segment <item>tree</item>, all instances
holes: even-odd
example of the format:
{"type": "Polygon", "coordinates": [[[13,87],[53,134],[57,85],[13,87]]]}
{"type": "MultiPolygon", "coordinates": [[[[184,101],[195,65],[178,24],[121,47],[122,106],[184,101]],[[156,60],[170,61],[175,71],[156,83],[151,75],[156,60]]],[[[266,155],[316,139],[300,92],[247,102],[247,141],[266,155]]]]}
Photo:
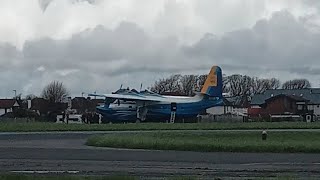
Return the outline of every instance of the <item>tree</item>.
{"type": "Polygon", "coordinates": [[[29,94],[27,95],[26,95],[25,99],[28,100],[32,100],[36,98],[37,98],[37,96],[33,94],[29,94]]]}
{"type": "Polygon", "coordinates": [[[181,93],[180,80],[182,76],[179,74],[175,74],[177,75],[173,75],[167,78],[164,78],[157,81],[155,83],[151,88],[151,91],[161,94],[161,93],[170,92],[177,92],[181,93]]]}
{"type": "Polygon", "coordinates": [[[224,75],[223,75],[222,79],[223,83],[223,88],[222,89],[223,93],[229,93],[230,89],[229,88],[229,80],[228,76],[224,75]]]}
{"type": "Polygon", "coordinates": [[[176,74],[171,76],[167,79],[167,84],[166,82],[167,86],[168,92],[179,92],[181,93],[180,81],[182,76],[180,74],[176,74]]]}
{"type": "Polygon", "coordinates": [[[271,78],[270,80],[269,78],[269,85],[268,89],[278,89],[280,86],[280,81],[279,80],[275,78],[271,78]]]}
{"type": "Polygon", "coordinates": [[[150,88],[150,90],[156,93],[159,93],[160,94],[166,91],[166,83],[165,79],[161,79],[157,81],[156,81],[154,85],[150,88]]]}
{"type": "Polygon", "coordinates": [[[253,79],[252,86],[251,94],[260,94],[264,92],[268,89],[278,89],[280,86],[280,82],[279,80],[275,78],[267,79],[260,79],[256,77],[255,77],[251,79],[253,79]]]}
{"type": "Polygon", "coordinates": [[[22,93],[17,94],[14,98],[14,99],[19,100],[23,99],[20,97],[22,97],[22,93]]]}
{"type": "Polygon", "coordinates": [[[228,76],[226,81],[225,79],[225,84],[225,89],[228,89],[231,96],[240,96],[251,95],[253,80],[251,77],[247,76],[240,75],[238,74],[233,74],[235,75],[228,76]]]}
{"type": "Polygon", "coordinates": [[[50,100],[48,101],[54,103],[58,102],[61,102],[69,96],[69,93],[66,88],[63,84],[63,83],[58,81],[54,81],[49,84],[43,89],[42,94],[41,96],[45,99],[50,100]]]}
{"type": "Polygon", "coordinates": [[[311,83],[306,79],[293,79],[295,80],[290,80],[285,82],[282,86],[283,89],[300,89],[309,88],[311,87],[311,83]]]}
{"type": "Polygon", "coordinates": [[[195,75],[186,75],[182,76],[180,80],[181,86],[181,93],[188,96],[192,96],[195,90],[196,90],[197,82],[197,76],[195,75]]]}
{"type": "Polygon", "coordinates": [[[195,91],[200,92],[208,76],[209,75],[199,75],[197,78],[196,86],[195,91]]]}

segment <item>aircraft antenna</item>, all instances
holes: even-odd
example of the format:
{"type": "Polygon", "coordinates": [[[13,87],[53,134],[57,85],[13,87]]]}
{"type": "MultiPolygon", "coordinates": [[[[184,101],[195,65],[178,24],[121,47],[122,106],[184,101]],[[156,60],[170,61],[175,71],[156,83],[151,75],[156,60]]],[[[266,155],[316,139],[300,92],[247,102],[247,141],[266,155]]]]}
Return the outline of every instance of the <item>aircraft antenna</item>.
{"type": "Polygon", "coordinates": [[[123,84],[121,84],[120,87],[121,90],[123,84]]]}
{"type": "Polygon", "coordinates": [[[140,91],[142,90],[142,84],[141,82],[140,91]]]}

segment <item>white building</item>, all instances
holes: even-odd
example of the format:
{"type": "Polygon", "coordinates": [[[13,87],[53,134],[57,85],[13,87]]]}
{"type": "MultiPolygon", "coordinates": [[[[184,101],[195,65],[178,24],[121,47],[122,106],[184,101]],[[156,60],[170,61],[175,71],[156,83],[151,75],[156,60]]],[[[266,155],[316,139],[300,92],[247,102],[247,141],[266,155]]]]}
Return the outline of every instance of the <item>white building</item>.
{"type": "Polygon", "coordinates": [[[248,110],[247,106],[248,108],[249,102],[248,104],[248,99],[238,96],[236,97],[224,97],[223,104],[223,105],[210,108],[208,108],[206,112],[209,114],[216,115],[222,115],[226,114],[242,116],[247,116],[248,110]]]}
{"type": "Polygon", "coordinates": [[[17,99],[0,99],[0,116],[1,116],[7,113],[12,112],[13,112],[13,110],[15,107],[19,107],[20,106],[16,100],[17,99]]]}

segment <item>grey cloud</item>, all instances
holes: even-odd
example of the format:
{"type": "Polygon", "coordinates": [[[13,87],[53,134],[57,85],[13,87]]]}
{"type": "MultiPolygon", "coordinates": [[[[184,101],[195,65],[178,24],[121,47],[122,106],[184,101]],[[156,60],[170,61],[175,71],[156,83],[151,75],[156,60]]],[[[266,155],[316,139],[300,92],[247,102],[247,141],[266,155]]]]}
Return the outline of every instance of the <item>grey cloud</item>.
{"type": "MultiPolygon", "coordinates": [[[[56,0],[38,0],[40,8],[43,10],[41,11],[46,11],[47,7],[54,1],[56,0]]],[[[73,3],[87,2],[91,4],[95,4],[97,0],[68,0],[73,3]]]]}
{"type": "MultiPolygon", "coordinates": [[[[17,83],[7,86],[14,88],[20,86],[24,93],[33,92],[40,95],[41,90],[46,84],[53,80],[60,80],[67,83],[70,89],[77,94],[83,91],[90,91],[96,89],[102,90],[106,88],[112,88],[115,83],[117,87],[119,82],[130,84],[134,83],[124,79],[124,75],[139,76],[133,80],[141,82],[140,79],[149,79],[146,84],[151,85],[150,79],[155,76],[149,74],[166,73],[174,73],[174,71],[183,70],[184,64],[177,68],[177,63],[181,64],[180,50],[176,38],[153,38],[146,33],[134,23],[124,22],[113,30],[101,26],[73,35],[70,39],[64,40],[56,40],[49,38],[26,42],[21,52],[12,50],[8,47],[1,47],[0,52],[3,51],[6,58],[11,62],[17,55],[19,63],[14,65],[10,70],[14,72],[22,75],[15,79],[17,83]],[[105,81],[112,82],[106,87],[105,81]],[[43,67],[43,71],[38,71],[39,67],[43,67]],[[75,72],[69,74],[64,72],[71,71],[75,72]]],[[[3,74],[8,72],[0,72],[3,74]]]]}
{"type": "MultiPolygon", "coordinates": [[[[105,92],[115,90],[120,84],[137,85],[142,81],[147,86],[151,85],[157,78],[176,73],[190,74],[195,73],[207,73],[210,67],[215,64],[220,65],[226,73],[247,72],[249,76],[254,73],[262,75],[269,72],[279,71],[304,76],[316,75],[320,65],[318,61],[319,55],[320,35],[309,30],[302,21],[293,17],[290,13],[284,11],[274,14],[270,20],[259,20],[252,28],[233,31],[220,36],[209,33],[205,35],[196,43],[190,46],[180,44],[176,37],[156,38],[150,35],[134,23],[124,22],[114,29],[109,29],[102,26],[73,35],[70,39],[62,40],[55,40],[49,38],[26,42],[21,52],[9,45],[0,45],[1,66],[5,64],[5,60],[10,63],[10,71],[0,71],[1,80],[10,79],[15,74],[19,74],[6,87],[10,89],[20,87],[26,93],[31,92],[40,93],[43,86],[54,79],[63,81],[73,93],[79,95],[82,91],[89,92],[96,91],[105,92]],[[73,73],[65,74],[58,73],[71,70],[73,73]],[[41,65],[45,71],[36,71],[41,65]]],[[[9,93],[4,89],[1,93],[9,93]]]]}
{"type": "Polygon", "coordinates": [[[208,24],[211,28],[210,29],[214,32],[218,32],[220,33],[228,31],[233,31],[245,27],[249,26],[253,23],[260,17],[261,17],[265,9],[265,2],[260,0],[259,1],[255,0],[228,1],[227,1],[223,0],[200,0],[196,1],[194,7],[196,14],[205,19],[208,24]]]}
{"type": "Polygon", "coordinates": [[[208,58],[217,59],[223,64],[230,64],[239,66],[246,65],[271,68],[284,67],[289,67],[292,65],[301,65],[317,63],[320,53],[317,49],[320,44],[320,34],[314,33],[308,30],[303,23],[297,20],[289,13],[284,11],[273,14],[275,15],[269,20],[260,20],[250,29],[245,29],[231,32],[225,34],[221,37],[216,37],[212,35],[203,37],[200,41],[190,47],[185,48],[185,53],[186,53],[192,56],[203,56],[208,58]]]}
{"type": "Polygon", "coordinates": [[[57,67],[71,67],[78,66],[78,62],[92,62],[92,63],[101,61],[103,62],[124,59],[129,59],[144,54],[144,51],[149,43],[148,37],[143,30],[138,27],[135,24],[127,22],[123,22],[114,30],[110,30],[103,27],[99,26],[92,30],[88,30],[78,34],[73,35],[71,39],[65,40],[42,39],[37,41],[30,41],[26,42],[23,49],[23,53],[26,59],[32,61],[32,64],[52,66],[53,65],[57,67]]]}
{"type": "Polygon", "coordinates": [[[5,43],[0,43],[0,70],[6,70],[12,66],[13,64],[17,63],[17,62],[22,56],[21,52],[15,47],[9,44],[5,43]]]}

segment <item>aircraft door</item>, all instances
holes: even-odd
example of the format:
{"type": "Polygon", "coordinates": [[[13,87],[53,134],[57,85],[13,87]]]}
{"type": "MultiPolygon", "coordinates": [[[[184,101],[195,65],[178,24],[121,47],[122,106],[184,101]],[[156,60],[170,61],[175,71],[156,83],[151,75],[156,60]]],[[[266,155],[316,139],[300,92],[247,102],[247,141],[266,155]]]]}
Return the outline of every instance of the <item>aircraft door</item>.
{"type": "Polygon", "coordinates": [[[177,104],[174,102],[172,103],[171,104],[171,112],[176,112],[177,108],[177,104]]]}
{"type": "Polygon", "coordinates": [[[174,123],[176,117],[177,105],[174,101],[172,104],[171,102],[171,110],[170,123],[174,123]]]}

